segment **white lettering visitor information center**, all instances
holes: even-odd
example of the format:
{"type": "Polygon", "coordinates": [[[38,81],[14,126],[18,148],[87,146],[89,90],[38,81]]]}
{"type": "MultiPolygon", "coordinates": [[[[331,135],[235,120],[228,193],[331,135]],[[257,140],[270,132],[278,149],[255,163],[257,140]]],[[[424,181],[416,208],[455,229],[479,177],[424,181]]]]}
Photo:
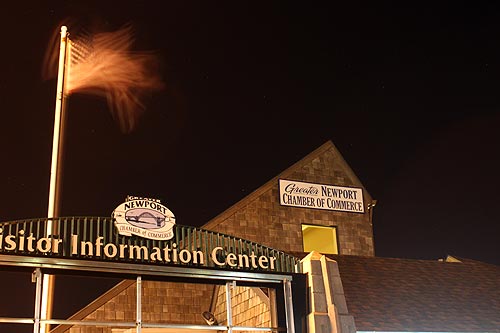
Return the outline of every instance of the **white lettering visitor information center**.
{"type": "Polygon", "coordinates": [[[248,254],[228,252],[222,247],[218,245],[212,249],[209,254],[199,250],[178,249],[177,243],[172,243],[161,248],[157,246],[148,247],[143,245],[136,245],[104,243],[104,237],[100,236],[93,241],[81,241],[79,235],[71,234],[69,242],[63,244],[63,239],[52,237],[45,237],[38,239],[31,232],[27,237],[24,230],[19,230],[17,236],[11,234],[4,236],[0,227],[0,251],[6,254],[12,252],[31,254],[49,254],[56,255],[66,253],[76,257],[101,258],[115,258],[146,261],[160,263],[168,263],[197,264],[203,266],[210,260],[209,267],[214,265],[222,267],[228,266],[233,267],[275,270],[277,258],[273,256],[257,255],[252,251],[248,254]],[[67,250],[62,247],[69,246],[67,250]]]}

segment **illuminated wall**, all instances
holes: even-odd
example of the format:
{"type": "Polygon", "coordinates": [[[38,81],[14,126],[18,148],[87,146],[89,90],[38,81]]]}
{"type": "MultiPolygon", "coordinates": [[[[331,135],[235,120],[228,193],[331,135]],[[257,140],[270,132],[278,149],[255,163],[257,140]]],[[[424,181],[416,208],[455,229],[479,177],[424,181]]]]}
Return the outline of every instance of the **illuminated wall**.
{"type": "Polygon", "coordinates": [[[332,143],[329,141],[231,207],[202,227],[237,236],[288,252],[304,252],[302,229],[302,224],[336,227],[339,254],[374,256],[372,218],[374,201],[332,143]],[[363,188],[364,213],[358,213],[284,206],[280,205],[278,182],[279,178],[314,183],[363,188]]]}
{"type": "MultiPolygon", "coordinates": [[[[207,325],[201,314],[210,308],[214,285],[150,281],[142,281],[142,318],[144,322],[168,323],[173,324],[183,324],[188,323],[202,325],[207,325]]],[[[129,281],[125,288],[116,295],[109,297],[105,294],[84,309],[88,312],[82,319],[89,321],[99,321],[136,322],[136,281],[129,281]]],[[[107,327],[74,326],[56,328],[55,333],[69,332],[74,333],[112,333],[112,328],[107,327]]]]}
{"type": "MultiPolygon", "coordinates": [[[[233,316],[233,325],[249,327],[272,327],[271,322],[270,301],[269,296],[264,293],[260,288],[242,287],[237,286],[233,292],[231,301],[233,316]]],[[[226,304],[224,288],[220,288],[218,294],[216,306],[213,312],[216,318],[220,318],[222,319],[220,323],[223,325],[227,325],[226,304]]]]}

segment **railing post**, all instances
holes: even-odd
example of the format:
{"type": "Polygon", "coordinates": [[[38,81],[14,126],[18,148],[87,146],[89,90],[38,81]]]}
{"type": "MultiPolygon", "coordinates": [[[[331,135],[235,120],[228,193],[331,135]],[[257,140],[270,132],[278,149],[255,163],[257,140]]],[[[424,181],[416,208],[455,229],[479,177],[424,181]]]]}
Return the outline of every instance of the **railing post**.
{"type": "Polygon", "coordinates": [[[39,333],[40,331],[40,323],[41,309],[42,287],[42,274],[40,268],[36,268],[32,274],[32,282],[36,283],[35,296],[34,322],[34,326],[33,331],[35,333],[39,333]]]}
{"type": "Polygon", "coordinates": [[[142,281],[141,276],[137,276],[136,283],[136,331],[137,333],[141,333],[142,325],[142,306],[141,302],[142,294],[142,281]]]}
{"type": "Polygon", "coordinates": [[[291,282],[287,279],[286,278],[283,282],[284,289],[285,307],[286,319],[287,329],[287,333],[295,333],[294,323],[293,302],[292,297],[291,282]]]}
{"type": "Polygon", "coordinates": [[[232,333],[233,331],[232,310],[232,305],[231,298],[232,294],[231,289],[235,287],[237,282],[233,281],[231,282],[226,282],[226,307],[227,319],[228,333],[232,333]]]}
{"type": "Polygon", "coordinates": [[[278,326],[277,313],[276,292],[277,291],[273,288],[268,288],[270,304],[270,319],[271,327],[276,327],[278,326]]]}

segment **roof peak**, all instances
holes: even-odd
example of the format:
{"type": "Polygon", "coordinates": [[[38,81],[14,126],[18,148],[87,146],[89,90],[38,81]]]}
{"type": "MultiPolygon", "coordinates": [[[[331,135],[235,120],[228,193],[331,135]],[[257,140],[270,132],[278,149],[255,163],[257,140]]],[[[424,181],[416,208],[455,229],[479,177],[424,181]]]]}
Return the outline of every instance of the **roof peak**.
{"type": "Polygon", "coordinates": [[[340,152],[330,139],[320,146],[290,166],[239,201],[203,225],[203,228],[208,228],[216,226],[228,217],[253,201],[277,184],[278,179],[290,179],[293,172],[299,170],[304,166],[328,151],[331,150],[341,166],[342,169],[347,175],[354,185],[363,189],[363,193],[365,200],[368,204],[374,205],[375,201],[368,192],[340,152]]]}

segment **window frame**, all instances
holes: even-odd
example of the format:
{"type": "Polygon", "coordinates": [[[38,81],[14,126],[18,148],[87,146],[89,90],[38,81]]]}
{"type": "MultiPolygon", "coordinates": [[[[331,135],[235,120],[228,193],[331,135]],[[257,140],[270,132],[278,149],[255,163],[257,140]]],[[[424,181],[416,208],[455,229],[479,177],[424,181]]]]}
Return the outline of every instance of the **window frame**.
{"type": "Polygon", "coordinates": [[[307,252],[316,251],[321,253],[325,252],[323,251],[318,250],[314,249],[310,251],[306,251],[305,247],[304,226],[312,227],[316,227],[328,229],[329,228],[334,230],[335,240],[335,242],[337,253],[331,253],[329,252],[324,254],[340,254],[340,248],[341,250],[339,239],[338,228],[339,227],[335,225],[331,226],[328,226],[316,224],[308,223],[301,223],[301,228],[302,244],[302,248],[304,252],[307,252]]]}

